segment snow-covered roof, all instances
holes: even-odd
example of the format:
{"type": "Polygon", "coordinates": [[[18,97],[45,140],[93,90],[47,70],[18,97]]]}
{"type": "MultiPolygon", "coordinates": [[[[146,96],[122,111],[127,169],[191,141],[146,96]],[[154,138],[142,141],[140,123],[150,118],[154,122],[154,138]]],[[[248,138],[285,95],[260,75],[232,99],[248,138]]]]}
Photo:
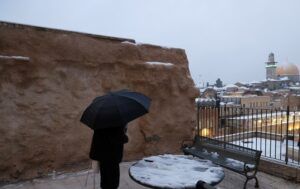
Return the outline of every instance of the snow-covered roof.
{"type": "Polygon", "coordinates": [[[229,84],[224,87],[225,89],[230,88],[237,88],[239,87],[233,84],[229,84]]]}
{"type": "Polygon", "coordinates": [[[242,82],[240,81],[235,83],[238,84],[247,85],[249,83],[246,82],[242,82]]]}
{"type": "Polygon", "coordinates": [[[221,91],[226,90],[222,87],[210,86],[206,87],[202,87],[201,90],[204,91],[207,89],[212,89],[216,91],[221,91]]]}
{"type": "Polygon", "coordinates": [[[289,89],[298,90],[300,90],[300,87],[293,86],[295,87],[289,87],[289,89]]]}
{"type": "MultiPolygon", "coordinates": [[[[276,111],[275,111],[271,113],[262,113],[262,110],[258,110],[259,114],[250,115],[240,116],[232,117],[227,119],[238,120],[246,120],[266,118],[272,118],[270,117],[275,118],[276,116],[276,111]]],[[[287,114],[287,112],[282,112],[278,111],[277,113],[278,117],[279,115],[282,116],[286,116],[287,114]]],[[[297,117],[300,113],[300,112],[291,112],[290,111],[289,116],[292,116],[297,115],[297,117]]]]}
{"type": "Polygon", "coordinates": [[[289,78],[285,76],[285,77],[278,78],[280,79],[278,80],[284,81],[289,80],[289,78]]]}
{"type": "Polygon", "coordinates": [[[265,81],[279,81],[277,79],[273,79],[269,78],[265,81]]]}
{"type": "Polygon", "coordinates": [[[262,82],[260,81],[254,81],[250,82],[250,84],[260,84],[262,82]]]}
{"type": "Polygon", "coordinates": [[[216,105],[216,101],[215,99],[207,98],[197,98],[196,97],[195,102],[197,105],[198,106],[214,106],[216,105]]]}
{"type": "Polygon", "coordinates": [[[197,98],[196,97],[195,102],[210,102],[215,101],[215,99],[205,98],[197,98]]]}
{"type": "Polygon", "coordinates": [[[220,87],[214,87],[214,91],[215,90],[219,92],[220,91],[224,91],[224,88],[222,87],[218,88],[220,87]]]}

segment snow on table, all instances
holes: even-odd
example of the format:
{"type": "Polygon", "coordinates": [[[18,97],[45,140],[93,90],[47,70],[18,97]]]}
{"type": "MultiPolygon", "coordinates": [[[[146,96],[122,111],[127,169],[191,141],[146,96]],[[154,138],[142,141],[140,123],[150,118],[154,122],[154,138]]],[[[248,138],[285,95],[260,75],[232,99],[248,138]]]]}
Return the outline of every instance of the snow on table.
{"type": "Polygon", "coordinates": [[[211,161],[191,157],[193,156],[179,155],[169,155],[165,155],[153,156],[145,158],[139,161],[131,166],[129,172],[133,180],[145,185],[163,188],[176,188],[195,187],[197,181],[201,180],[207,183],[211,184],[215,184],[220,182],[224,177],[224,173],[222,168],[212,163],[211,161]]]}

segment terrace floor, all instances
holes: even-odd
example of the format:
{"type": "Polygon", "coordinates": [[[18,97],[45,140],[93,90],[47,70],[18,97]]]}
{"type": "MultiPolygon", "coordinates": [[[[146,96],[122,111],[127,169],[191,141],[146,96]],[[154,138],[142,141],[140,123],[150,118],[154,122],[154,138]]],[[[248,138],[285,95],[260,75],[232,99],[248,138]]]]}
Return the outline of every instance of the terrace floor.
{"type": "MultiPolygon", "coordinates": [[[[88,170],[78,172],[58,175],[55,178],[49,177],[39,179],[35,179],[28,181],[21,182],[14,184],[0,186],[0,189],[57,189],[93,189],[93,174],[90,173],[88,178],[87,187],[85,184],[88,173],[88,170]]],[[[270,175],[258,171],[258,176],[260,187],[260,189],[300,189],[300,184],[292,182],[270,175]]],[[[219,189],[242,189],[246,177],[225,169],[225,178],[218,186],[219,189]]],[[[147,188],[135,183],[129,178],[128,173],[128,169],[133,162],[123,162],[121,165],[121,178],[120,185],[119,189],[145,189],[147,188]]],[[[254,189],[254,180],[248,181],[247,189],[254,189]]],[[[99,189],[99,174],[96,174],[96,185],[98,189],[99,189]]]]}

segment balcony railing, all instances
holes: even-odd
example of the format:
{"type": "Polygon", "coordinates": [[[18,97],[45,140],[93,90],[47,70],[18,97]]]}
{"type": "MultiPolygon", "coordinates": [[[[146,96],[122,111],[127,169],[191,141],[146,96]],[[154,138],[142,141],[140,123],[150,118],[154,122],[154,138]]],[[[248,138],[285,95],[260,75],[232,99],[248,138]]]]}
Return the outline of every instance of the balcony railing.
{"type": "Polygon", "coordinates": [[[280,161],[286,163],[300,166],[300,153],[299,149],[300,141],[300,112],[295,110],[294,111],[290,111],[288,106],[286,110],[268,109],[259,109],[230,106],[213,106],[212,103],[207,103],[202,106],[200,102],[197,107],[197,114],[198,122],[196,130],[197,130],[197,134],[228,142],[262,151],[262,157],[280,161]]]}

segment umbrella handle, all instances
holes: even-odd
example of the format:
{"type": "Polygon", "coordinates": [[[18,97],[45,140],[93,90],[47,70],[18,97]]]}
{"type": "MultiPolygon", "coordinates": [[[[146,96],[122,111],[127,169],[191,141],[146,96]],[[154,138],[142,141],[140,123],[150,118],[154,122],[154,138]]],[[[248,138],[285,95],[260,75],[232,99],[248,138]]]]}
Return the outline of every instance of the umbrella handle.
{"type": "Polygon", "coordinates": [[[94,171],[93,176],[94,176],[93,181],[93,189],[95,189],[95,173],[94,171]]]}
{"type": "Polygon", "coordinates": [[[89,174],[89,170],[88,172],[85,183],[85,187],[87,187],[88,178],[89,174]]]}
{"type": "MultiPolygon", "coordinates": [[[[88,178],[90,171],[88,169],[88,172],[85,183],[85,187],[87,187],[88,178]]],[[[92,162],[91,164],[91,169],[92,167],[92,162]]]]}

